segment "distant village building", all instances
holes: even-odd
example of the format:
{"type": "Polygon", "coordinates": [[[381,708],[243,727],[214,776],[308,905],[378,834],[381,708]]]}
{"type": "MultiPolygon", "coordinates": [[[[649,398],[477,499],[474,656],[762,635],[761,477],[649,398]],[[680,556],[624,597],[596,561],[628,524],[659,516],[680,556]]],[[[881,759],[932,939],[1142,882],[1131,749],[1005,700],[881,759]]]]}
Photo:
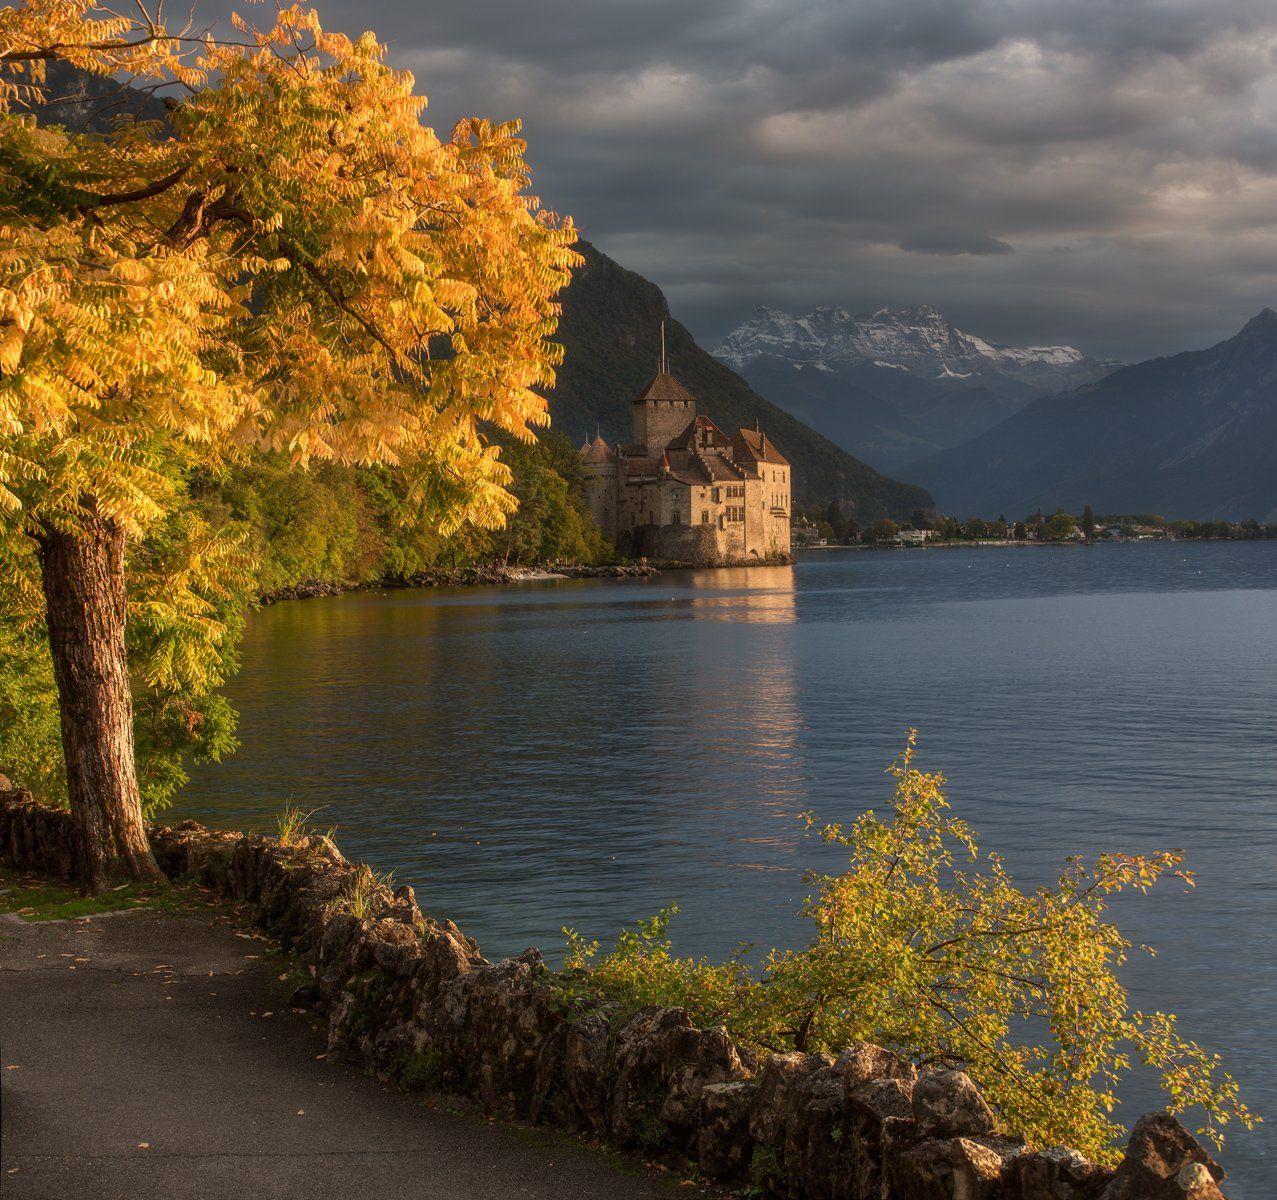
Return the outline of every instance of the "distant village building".
{"type": "Polygon", "coordinates": [[[591,513],[607,537],[625,554],[702,564],[748,563],[789,558],[791,466],[758,424],[728,437],[709,417],[697,414],[695,397],[670,374],[663,350],[659,372],[633,403],[633,442],[611,446],[599,436],[581,446],[586,496],[591,513]]]}

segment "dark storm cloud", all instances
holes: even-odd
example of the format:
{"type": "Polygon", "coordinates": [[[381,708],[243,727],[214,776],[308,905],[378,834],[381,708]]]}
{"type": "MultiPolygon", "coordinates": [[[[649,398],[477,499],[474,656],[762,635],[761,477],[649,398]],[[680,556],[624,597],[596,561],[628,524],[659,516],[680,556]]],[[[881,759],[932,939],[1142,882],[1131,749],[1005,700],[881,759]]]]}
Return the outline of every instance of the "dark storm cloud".
{"type": "Polygon", "coordinates": [[[467,4],[320,0],[328,25],[377,32],[431,100],[431,120],[444,127],[463,113],[524,117],[538,193],[607,251],[664,286],[674,307],[709,345],[760,301],[803,310],[825,301],[860,307],[929,301],[984,335],[1005,340],[1069,340],[1094,353],[1130,358],[1210,342],[1277,297],[1277,10],[1271,0],[649,0],[471,0],[467,4]]]}

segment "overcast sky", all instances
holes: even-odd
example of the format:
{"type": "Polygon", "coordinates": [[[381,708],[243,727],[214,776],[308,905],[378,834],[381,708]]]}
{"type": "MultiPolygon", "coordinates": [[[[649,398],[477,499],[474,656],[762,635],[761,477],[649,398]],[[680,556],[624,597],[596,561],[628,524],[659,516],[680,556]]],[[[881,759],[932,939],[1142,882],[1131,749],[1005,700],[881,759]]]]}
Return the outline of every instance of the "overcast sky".
{"type": "Polygon", "coordinates": [[[538,193],[607,253],[663,286],[677,315],[711,348],[759,302],[802,312],[824,302],[859,309],[930,301],[971,332],[1011,342],[1070,342],[1095,355],[1131,359],[1211,344],[1277,298],[1277,3],[1272,0],[424,0],[319,0],[327,25],[355,32],[371,26],[430,98],[429,119],[443,130],[460,114],[524,118],[538,193]]]}

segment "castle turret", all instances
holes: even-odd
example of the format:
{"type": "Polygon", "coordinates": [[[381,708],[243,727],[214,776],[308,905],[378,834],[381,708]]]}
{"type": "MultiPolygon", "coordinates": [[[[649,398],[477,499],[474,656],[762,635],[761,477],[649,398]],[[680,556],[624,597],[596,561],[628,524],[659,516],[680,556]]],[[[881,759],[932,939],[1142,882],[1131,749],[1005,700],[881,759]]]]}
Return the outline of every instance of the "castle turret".
{"type": "Polygon", "coordinates": [[[598,433],[596,438],[582,446],[581,451],[585,498],[592,517],[607,538],[614,540],[616,536],[617,486],[618,468],[616,454],[598,433]]]}

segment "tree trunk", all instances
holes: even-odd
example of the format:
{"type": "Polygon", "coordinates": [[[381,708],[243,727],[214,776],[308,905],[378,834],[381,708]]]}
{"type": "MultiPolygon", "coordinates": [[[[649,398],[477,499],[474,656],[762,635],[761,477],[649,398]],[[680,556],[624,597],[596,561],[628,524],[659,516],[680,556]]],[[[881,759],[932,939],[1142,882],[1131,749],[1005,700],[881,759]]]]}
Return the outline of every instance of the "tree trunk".
{"type": "Polygon", "coordinates": [[[81,885],[93,894],[105,890],[112,875],[121,872],[137,880],[162,881],[164,877],[153,857],[145,834],[134,758],[133,709],[125,646],[125,532],[113,521],[101,517],[90,502],[75,533],[47,528],[38,536],[50,646],[60,701],[61,729],[71,809],[77,837],[76,862],[81,885]]]}

